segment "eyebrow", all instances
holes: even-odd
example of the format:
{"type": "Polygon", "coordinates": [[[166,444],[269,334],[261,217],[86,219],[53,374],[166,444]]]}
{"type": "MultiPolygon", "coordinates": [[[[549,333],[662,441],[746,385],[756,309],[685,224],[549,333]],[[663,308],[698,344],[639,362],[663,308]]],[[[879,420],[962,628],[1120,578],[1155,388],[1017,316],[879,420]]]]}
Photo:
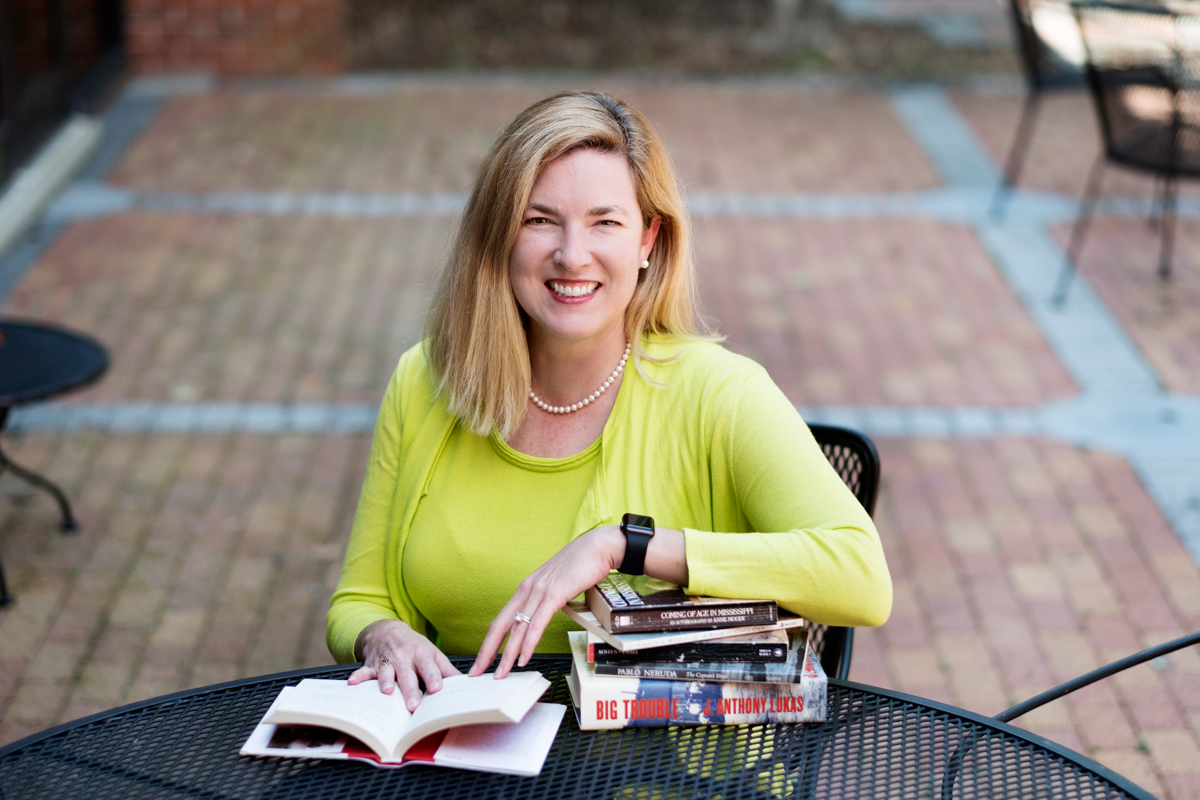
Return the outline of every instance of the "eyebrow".
{"type": "MultiPolygon", "coordinates": [[[[619,212],[629,216],[628,212],[619,205],[595,207],[588,210],[586,216],[605,216],[615,212],[619,212]]],[[[526,207],[530,210],[545,214],[558,216],[560,212],[556,209],[552,207],[536,203],[531,203],[526,207]]]]}

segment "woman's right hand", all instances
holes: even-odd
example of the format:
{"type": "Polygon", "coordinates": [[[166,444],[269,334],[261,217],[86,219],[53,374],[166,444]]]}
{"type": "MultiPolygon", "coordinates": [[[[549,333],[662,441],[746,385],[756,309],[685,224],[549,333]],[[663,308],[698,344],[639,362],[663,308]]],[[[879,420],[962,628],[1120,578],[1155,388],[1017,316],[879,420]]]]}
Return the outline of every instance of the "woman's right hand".
{"type": "Polygon", "coordinates": [[[395,620],[380,620],[365,627],[357,638],[355,652],[364,661],[364,666],[353,672],[347,681],[351,685],[378,678],[382,693],[391,694],[398,685],[410,713],[419,705],[422,695],[418,683],[418,678],[424,681],[427,691],[433,693],[441,690],[443,677],[461,674],[441,651],[426,637],[418,633],[405,623],[395,620]]]}

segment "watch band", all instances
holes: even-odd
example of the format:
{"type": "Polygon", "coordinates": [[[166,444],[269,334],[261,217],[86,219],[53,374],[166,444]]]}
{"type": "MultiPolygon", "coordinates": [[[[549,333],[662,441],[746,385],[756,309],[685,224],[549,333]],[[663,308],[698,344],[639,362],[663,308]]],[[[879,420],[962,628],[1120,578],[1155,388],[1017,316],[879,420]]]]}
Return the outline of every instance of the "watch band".
{"type": "Polygon", "coordinates": [[[650,540],[655,534],[654,520],[650,517],[643,515],[627,513],[623,516],[620,528],[626,539],[626,545],[623,559],[617,570],[623,574],[636,575],[644,575],[645,556],[650,540]]]}

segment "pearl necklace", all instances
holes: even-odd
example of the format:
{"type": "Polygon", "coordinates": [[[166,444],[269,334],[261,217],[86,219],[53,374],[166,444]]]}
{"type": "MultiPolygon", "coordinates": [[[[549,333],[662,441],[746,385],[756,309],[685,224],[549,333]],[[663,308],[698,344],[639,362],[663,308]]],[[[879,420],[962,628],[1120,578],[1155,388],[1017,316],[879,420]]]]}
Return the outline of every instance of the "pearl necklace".
{"type": "Polygon", "coordinates": [[[631,345],[627,344],[624,353],[615,369],[601,386],[592,394],[580,401],[568,406],[552,406],[541,400],[531,388],[529,396],[535,405],[546,412],[556,414],[564,414],[576,411],[588,405],[599,398],[623,372],[631,350],[631,345]]]}

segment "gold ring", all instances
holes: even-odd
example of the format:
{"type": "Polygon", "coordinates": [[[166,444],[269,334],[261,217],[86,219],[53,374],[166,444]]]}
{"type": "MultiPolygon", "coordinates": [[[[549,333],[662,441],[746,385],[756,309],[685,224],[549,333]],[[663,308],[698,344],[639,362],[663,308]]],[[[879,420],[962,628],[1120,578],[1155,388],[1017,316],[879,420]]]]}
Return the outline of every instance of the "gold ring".
{"type": "Polygon", "coordinates": [[[390,661],[385,657],[382,657],[380,661],[381,665],[390,665],[390,661]]]}

